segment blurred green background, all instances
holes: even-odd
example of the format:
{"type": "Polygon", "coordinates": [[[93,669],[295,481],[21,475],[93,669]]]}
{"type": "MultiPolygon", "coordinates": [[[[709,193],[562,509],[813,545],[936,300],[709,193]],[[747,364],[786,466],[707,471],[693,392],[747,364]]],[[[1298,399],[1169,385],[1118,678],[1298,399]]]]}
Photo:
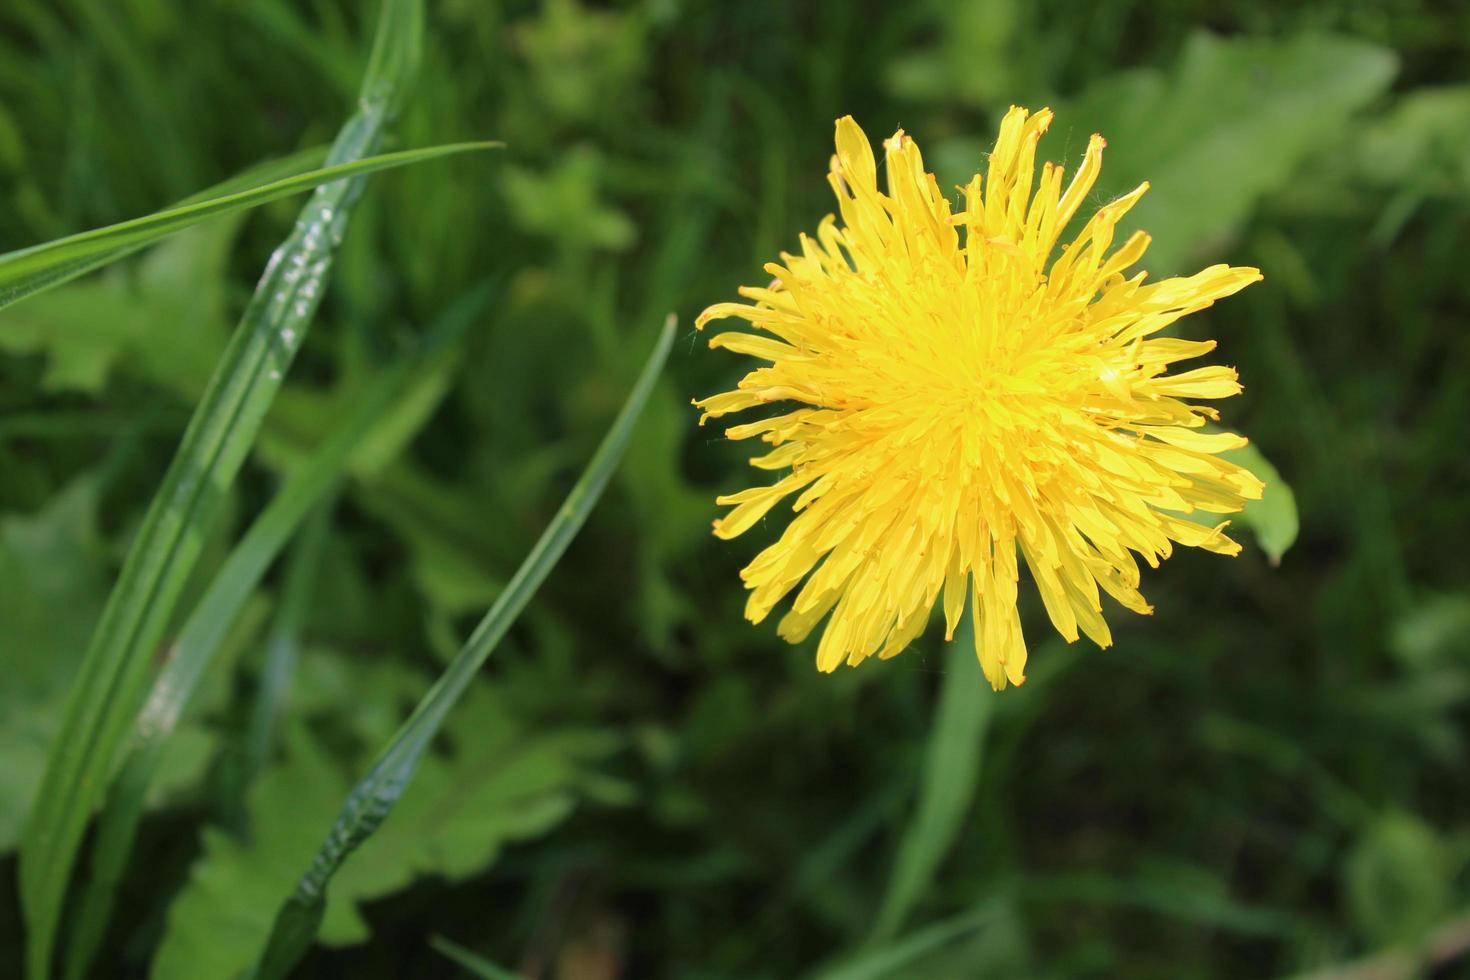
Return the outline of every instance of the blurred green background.
{"type": "MultiPolygon", "coordinates": [[[[361,978],[465,976],[427,942],[441,934],[529,977],[785,978],[845,963],[853,976],[1036,977],[1459,976],[1470,935],[1470,560],[1470,274],[1470,8],[1421,0],[1172,0],[740,3],[434,0],[423,76],[398,131],[401,146],[494,137],[509,148],[373,177],[319,320],[195,577],[201,582],[362,380],[452,308],[476,317],[466,340],[395,412],[392,442],[345,484],[328,514],[281,745],[241,802],[240,756],[268,626],[285,581],[279,571],[253,603],[172,754],[137,849],[99,976],[210,977],[249,960],[273,911],[347,790],[519,563],[603,433],[669,309],[685,323],[669,372],[594,518],[489,666],[405,803],[338,877],[322,940],[298,975],[361,978]],[[1302,537],[1275,568],[1252,537],[1238,560],[1181,553],[1143,583],[1158,612],[1148,620],[1111,608],[1115,649],[1056,641],[1034,596],[1022,600],[1033,665],[1024,689],[963,699],[972,659],[930,633],[897,660],[819,676],[812,655],[744,622],[738,570],[775,526],[728,545],[709,536],[714,495],[750,484],[744,450],[695,425],[689,398],[728,387],[745,365],[705,349],[688,325],[833,208],[824,179],[834,118],[852,112],[876,140],[903,126],[947,187],[976,170],[1009,103],[1058,110],[1042,154],[1074,166],[1093,130],[1110,140],[1096,204],[1148,177],[1154,188],[1134,216],[1156,239],[1146,264],[1155,278],[1219,261],[1262,267],[1267,280],[1183,325],[1239,368],[1247,393],[1222,407],[1296,490],[1302,537]],[[904,886],[914,894],[906,914],[879,913],[904,886]],[[934,874],[894,883],[925,852],[934,874]]],[[[299,201],[194,228],[136,259],[0,314],[0,872],[13,881],[13,848],[70,680],[123,553],[244,302],[299,201]]],[[[374,5],[342,0],[7,0],[0,8],[0,251],[149,212],[258,162],[328,141],[356,95],[374,5]]],[[[0,892],[0,975],[15,970],[23,937],[11,888],[0,892]]]]}

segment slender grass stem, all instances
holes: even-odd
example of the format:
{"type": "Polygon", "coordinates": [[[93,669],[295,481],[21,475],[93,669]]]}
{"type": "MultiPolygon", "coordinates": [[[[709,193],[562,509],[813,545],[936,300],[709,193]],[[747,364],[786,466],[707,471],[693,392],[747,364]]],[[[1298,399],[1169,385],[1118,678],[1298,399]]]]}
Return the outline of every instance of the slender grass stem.
{"type": "Polygon", "coordinates": [[[286,976],[313,942],[325,911],[326,891],[332,877],[351,853],[377,830],[407,788],[425,752],[460,697],[575,537],[615,471],[640,413],[659,376],[672,344],[675,324],[672,314],[666,321],[655,348],[619,414],[582,475],[547,528],[456,657],[422,699],[363,779],[354,787],[320,849],[278,913],[255,972],[253,980],[276,980],[286,976]]]}

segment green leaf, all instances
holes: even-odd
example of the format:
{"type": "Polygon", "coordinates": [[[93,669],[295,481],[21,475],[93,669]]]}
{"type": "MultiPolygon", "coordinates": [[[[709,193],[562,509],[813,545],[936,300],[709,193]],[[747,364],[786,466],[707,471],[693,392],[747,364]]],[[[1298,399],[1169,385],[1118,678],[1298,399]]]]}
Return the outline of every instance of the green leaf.
{"type": "Polygon", "coordinates": [[[1388,192],[1389,199],[1382,209],[1369,241],[1385,250],[1416,213],[1429,201],[1456,202],[1470,192],[1470,86],[1462,85],[1437,88],[1423,88],[1405,94],[1380,118],[1365,126],[1349,163],[1362,181],[1388,192]]]}
{"type": "MultiPolygon", "coordinates": [[[[585,768],[617,745],[616,740],[597,732],[533,730],[516,719],[487,683],[478,682],[468,691],[463,712],[445,734],[446,751],[427,754],[414,787],[390,820],[333,879],[334,900],[322,919],[322,940],[335,946],[362,942],[369,934],[358,904],[392,894],[428,874],[456,881],[484,870],[508,843],[542,835],[572,811],[590,777],[585,768]]],[[[241,839],[215,827],[204,830],[204,852],[170,910],[166,931],[151,972],[155,980],[182,980],[205,976],[237,976],[251,965],[270,930],[282,893],[289,890],[320,844],[320,827],[331,822],[350,786],[350,770],[300,724],[287,734],[285,762],[268,768],[248,793],[249,836],[241,839]]],[[[366,677],[352,691],[359,699],[378,699],[366,677]]]]}
{"type": "Polygon", "coordinates": [[[1352,161],[1367,180],[1385,187],[1429,194],[1456,195],[1470,189],[1470,85],[1416,89],[1395,102],[1391,111],[1364,128],[1360,152],[1352,161]]]}
{"type": "Polygon", "coordinates": [[[423,375],[438,376],[447,357],[442,343],[461,334],[481,305],[482,293],[476,293],[469,302],[455,305],[431,331],[425,349],[434,353],[433,358],[402,361],[364,389],[345,409],[337,429],[306,459],[237,544],[186,621],[138,719],[135,740],[101,816],[90,876],[84,891],[68,974],[83,976],[111,915],[115,892],[126,868],[146,796],[162,758],[164,749],[202,679],[266,573],[307,514],[329,496],[348,469],[358,448],[387,420],[392,421],[399,398],[423,375]]]}
{"type": "Polygon", "coordinates": [[[517,167],[506,167],[503,186],[512,217],[518,226],[530,232],[553,238],[563,245],[619,251],[628,248],[636,239],[637,230],[630,216],[600,200],[600,183],[606,179],[606,169],[597,149],[579,144],[560,155],[554,168],[543,173],[517,167]]]}
{"type": "Polygon", "coordinates": [[[149,973],[156,980],[169,980],[200,977],[235,977],[248,967],[262,937],[269,928],[271,912],[283,886],[315,848],[317,822],[330,815],[348,781],[321,744],[299,726],[288,732],[286,762],[267,771],[248,793],[249,841],[239,840],[221,828],[207,826],[203,833],[203,851],[186,885],[170,906],[166,930],[149,973]]]}
{"type": "Polygon", "coordinates": [[[1354,847],[1345,865],[1345,885],[1349,912],[1362,937],[1374,945],[1417,943],[1453,907],[1453,882],[1459,870],[1446,845],[1422,819],[1405,811],[1386,814],[1370,824],[1354,847]]]}
{"type": "MultiPolygon", "coordinates": [[[[355,496],[368,511],[392,529],[408,550],[408,574],[426,601],[440,614],[469,615],[485,608],[504,587],[505,581],[487,566],[481,505],[469,506],[456,488],[408,466],[386,472],[386,478],[359,487],[355,496]]],[[[451,657],[460,644],[456,637],[447,654],[451,657]]]]}
{"type": "Polygon", "coordinates": [[[1320,34],[1305,34],[1285,39],[1217,37],[1200,32],[1188,40],[1176,69],[1166,73],[1149,67],[1111,76],[1088,89],[1075,103],[1058,112],[1056,127],[1075,154],[1094,130],[1109,140],[1096,195],[1106,200],[1148,180],[1152,188],[1128,216],[1128,225],[1149,231],[1154,240],[1143,263],[1156,277],[1183,271],[1206,255],[1216,253],[1244,222],[1263,195],[1285,186],[1307,158],[1344,140],[1354,114],[1387,90],[1397,67],[1392,51],[1369,42],[1320,34]]]}
{"type": "Polygon", "coordinates": [[[946,667],[940,700],[927,745],[918,802],[913,815],[904,832],[877,921],[871,934],[871,942],[884,942],[896,935],[931,883],[937,869],[954,844],[973,801],[980,774],[983,744],[996,699],[985,679],[974,651],[973,614],[964,618],[945,654],[946,667]]]}
{"type": "MultiPolygon", "coordinates": [[[[364,184],[362,174],[317,188],[292,234],[273,256],[137,534],[78,673],[39,793],[31,810],[21,848],[20,893],[28,934],[27,969],[30,980],[47,980],[76,852],[88,821],[98,805],[144,698],[150,665],[220,503],[253,444],[265,414],[310,325],[325,288],[332,261],[364,184]]],[[[377,146],[391,117],[381,81],[369,78],[358,110],[341,129],[325,169],[367,159],[377,146]]],[[[61,262],[77,269],[106,251],[158,236],[156,223],[145,233],[136,228],[107,239],[105,249],[85,235],[75,250],[62,249],[61,262]]],[[[32,250],[0,268],[31,270],[11,282],[56,282],[57,254],[43,260],[32,250]]],[[[379,25],[388,31],[402,20],[391,0],[379,25]]]]}
{"type": "Polygon", "coordinates": [[[240,224],[237,216],[189,228],[162,243],[129,269],[114,268],[93,279],[72,284],[69,288],[42,293],[3,314],[5,325],[0,331],[0,350],[15,353],[44,353],[47,360],[42,389],[99,395],[113,373],[124,367],[191,401],[199,397],[228,340],[226,315],[229,255],[240,224]]]}
{"type": "Polygon", "coordinates": [[[641,411],[658,378],[673,341],[675,322],[670,314],[649,359],[617,418],[570,494],[530,553],[454,660],[421,701],[365,777],[351,790],[328,836],[279,911],[256,972],[256,980],[273,980],[286,974],[308,948],[322,919],[328,884],[353,850],[373,835],[403,795],[427,749],[473,678],[570,544],[612,476],[641,411]]]}
{"type": "Polygon", "coordinates": [[[1247,502],[1243,511],[1234,519],[1253,530],[1259,544],[1273,565],[1279,564],[1282,557],[1295,541],[1299,531],[1299,518],[1293,490],[1276,469],[1259,451],[1253,443],[1221,455],[1250,471],[1266,484],[1262,499],[1247,502]]]}
{"type": "MultiPolygon", "coordinates": [[[[320,938],[330,946],[366,941],[370,932],[358,909],[359,903],[402,890],[420,876],[432,873],[450,881],[464,880],[490,866],[507,843],[541,836],[568,816],[583,793],[591,793],[596,784],[587,768],[621,745],[616,736],[594,731],[551,731],[535,736],[508,721],[507,708],[484,684],[472,687],[464,702],[465,723],[451,728],[448,741],[458,749],[454,757],[427,756],[414,779],[414,791],[400,799],[393,816],[362,846],[356,859],[342,866],[331,882],[336,900],[327,907],[320,938]]],[[[275,909],[281,893],[278,889],[267,911],[275,909]]],[[[310,824],[314,833],[326,820],[310,824]]]]}
{"type": "Polygon", "coordinates": [[[0,310],[45,289],[53,288],[130,254],[151,243],[204,220],[250,208],[309,189],[384,170],[460,153],[497,147],[495,142],[466,142],[356,158],[239,191],[210,197],[198,202],[163,210],[146,216],[0,255],[0,310]]]}

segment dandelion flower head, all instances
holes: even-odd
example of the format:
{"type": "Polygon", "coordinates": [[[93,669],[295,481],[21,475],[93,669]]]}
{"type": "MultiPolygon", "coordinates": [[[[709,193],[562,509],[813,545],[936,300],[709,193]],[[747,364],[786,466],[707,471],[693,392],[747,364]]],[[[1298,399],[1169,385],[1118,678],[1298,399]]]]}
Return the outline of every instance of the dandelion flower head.
{"type": "Polygon", "coordinates": [[[1241,550],[1223,529],[1183,515],[1233,513],[1263,493],[1259,479],[1218,455],[1247,441],[1231,432],[1201,430],[1218,412],[1195,401],[1226,398],[1241,391],[1234,369],[1216,365],[1171,372],[1173,365],[1209,353],[1215,342],[1158,336],[1163,328],[1262,278],[1257,269],[1214,265],[1194,275],[1147,284],[1145,271],[1131,272],[1151,240],[1139,231],[1113,249],[1116,225],[1147,190],[1147,183],[1097,210],[1068,244],[1057,243],[1098,179],[1105,141],[1095,134],[1065,190],[1062,167],[1047,162],[1036,172],[1036,147],[1053,114],[1013,107],[1004,119],[984,176],[974,175],[953,205],[924,167],[918,145],[900,130],[885,142],[885,189],[880,190],[871,143],[850,116],[838,121],[829,180],[841,211],[800,240],[800,252],[764,266],[775,281],[739,291],[750,302],[713,304],[697,322],[741,317],[760,332],[717,332],[708,343],[762,361],[729,391],[696,401],[704,420],[771,405],[776,413],[725,429],[730,439],[759,438],[773,447],[750,463],[781,475],[774,482],[717,498],[733,508],[714,524],[719,538],[736,538],[792,494],[793,519],[743,571],[749,620],[760,623],[789,593],[797,592],[777,631],[794,644],[827,620],[816,654],[820,670],[898,654],[921,634],[939,603],[951,638],[971,596],[976,653],[993,688],[1023,683],[1026,649],[1017,608],[1020,563],[1025,562],[1054,628],[1071,643],[1082,633],[1104,648],[1112,643],[1099,592],[1138,613],[1148,613],[1135,554],[1154,568],[1179,544],[1233,556],[1241,550]]]}

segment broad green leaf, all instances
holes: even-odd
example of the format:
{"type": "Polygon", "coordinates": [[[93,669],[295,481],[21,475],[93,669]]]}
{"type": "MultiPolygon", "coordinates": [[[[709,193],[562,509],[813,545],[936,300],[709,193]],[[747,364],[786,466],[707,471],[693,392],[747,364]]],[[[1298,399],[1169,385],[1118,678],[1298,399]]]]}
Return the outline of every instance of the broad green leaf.
{"type": "Polygon", "coordinates": [[[620,251],[632,245],[638,230],[629,216],[601,200],[600,187],[606,176],[600,153],[592,147],[580,144],[559,156],[555,169],[542,173],[518,167],[507,167],[504,174],[504,191],[513,218],[518,226],[530,232],[545,235],[566,246],[620,251]]]}
{"type": "Polygon", "coordinates": [[[1353,161],[1364,177],[1382,186],[1425,194],[1459,194],[1470,188],[1470,84],[1410,91],[1393,104],[1393,109],[1363,128],[1361,151],[1353,161]]]}
{"type": "Polygon", "coordinates": [[[191,401],[201,394],[228,340],[227,306],[228,262],[239,224],[237,215],[189,228],[162,242],[128,270],[118,267],[68,288],[41,293],[3,314],[4,328],[0,330],[0,351],[19,354],[44,353],[47,363],[41,386],[48,391],[73,391],[99,395],[112,374],[121,369],[150,380],[191,401]]]}
{"type": "Polygon", "coordinates": [[[233,193],[224,194],[116,224],[0,255],[0,310],[45,289],[53,288],[127,255],[155,241],[207,219],[251,208],[292,194],[375,172],[455,154],[496,147],[494,142],[473,142],[443,145],[352,159],[233,193]]]}
{"type": "Polygon", "coordinates": [[[1376,819],[1364,831],[1344,866],[1347,909],[1362,938],[1372,945],[1407,945],[1419,942],[1432,927],[1448,916],[1454,903],[1454,883],[1463,860],[1455,860],[1446,842],[1418,816],[1405,812],[1393,812],[1376,819]]]}
{"type": "MultiPolygon", "coordinates": [[[[309,328],[324,291],[333,259],[364,185],[362,173],[317,188],[288,240],[274,253],[138,533],[74,682],[59,736],[53,745],[42,785],[31,810],[21,848],[20,894],[28,934],[27,973],[31,980],[47,980],[77,850],[89,819],[99,804],[144,698],[151,662],[222,499],[251,448],[266,413],[309,328]]],[[[370,75],[356,113],[345,123],[328,157],[328,169],[370,158],[391,118],[392,85],[370,75]]],[[[108,250],[156,237],[158,225],[145,218],[146,232],[135,227],[115,237],[80,236],[82,243],[61,249],[61,263],[86,264],[108,250]]],[[[56,245],[48,259],[31,249],[9,265],[14,282],[56,282],[56,245]]],[[[385,0],[378,47],[418,33],[402,30],[404,18],[422,13],[410,0],[385,0]]]]}
{"type": "Polygon", "coordinates": [[[1266,484],[1262,499],[1247,502],[1242,512],[1233,519],[1252,529],[1260,546],[1272,564],[1279,564],[1282,557],[1295,541],[1299,531],[1299,521],[1294,492],[1276,469],[1252,443],[1221,455],[1250,471],[1266,484]]]}
{"type": "MultiPolygon", "coordinates": [[[[240,540],[181,629],[137,724],[134,742],[101,816],[90,876],[84,892],[68,975],[83,976],[111,913],[116,888],[126,868],[147,793],[168,742],[196,690],[264,576],[310,510],[328,497],[348,470],[357,448],[394,415],[396,402],[419,376],[439,374],[446,359],[443,343],[462,334],[480,303],[458,304],[432,329],[424,349],[436,355],[425,360],[408,359],[386,372],[347,406],[337,428],[297,469],[240,540]]],[[[259,724],[268,729],[272,722],[263,718],[259,724]]],[[[294,616],[302,610],[287,604],[294,616]]]]}
{"type": "Polygon", "coordinates": [[[1149,180],[1151,188],[1127,218],[1129,226],[1148,230],[1154,241],[1141,264],[1156,277],[1190,271],[1204,256],[1217,254],[1265,194],[1286,186],[1302,164],[1325,146],[1346,144],[1354,114],[1388,89],[1397,65],[1391,50],[1363,41],[1318,33],[1285,38],[1220,38],[1200,32],[1189,40],[1174,70],[1138,69],[1110,77],[1092,86],[1074,103],[1061,109],[1044,149],[1055,158],[1057,141],[1077,154],[1091,132],[1101,132],[1108,141],[1095,199],[1107,200],[1149,180]]]}
{"type": "MultiPolygon", "coordinates": [[[[415,777],[414,790],[399,801],[392,817],[362,846],[356,859],[342,866],[331,882],[335,899],[324,916],[321,940],[331,946],[366,941],[370,932],[357,903],[399,891],[424,874],[434,874],[452,882],[465,879],[492,865],[505,844],[542,835],[569,815],[581,796],[597,788],[587,768],[620,746],[617,738],[606,733],[581,731],[518,732],[514,726],[468,720],[448,733],[459,751],[456,759],[427,758],[415,777]]],[[[466,696],[464,715],[506,712],[506,707],[482,688],[477,696],[466,696]]],[[[273,911],[281,895],[278,891],[270,906],[273,911]]]]}
{"type": "MultiPolygon", "coordinates": [[[[1221,456],[1247,469],[1265,484],[1262,499],[1246,502],[1241,512],[1227,516],[1235,526],[1249,528],[1272,565],[1278,565],[1282,557],[1295,541],[1299,531],[1299,517],[1293,490],[1276,469],[1252,443],[1237,449],[1224,452],[1221,456]]],[[[1202,511],[1178,515],[1205,526],[1219,524],[1220,516],[1202,511]]],[[[1207,426],[1207,431],[1216,431],[1214,426],[1207,426]]]]}
{"type": "MultiPolygon", "coordinates": [[[[459,487],[435,477],[414,466],[399,463],[358,486],[354,496],[366,510],[389,527],[407,548],[409,576],[435,612],[456,616],[472,614],[485,608],[503,588],[505,581],[486,566],[513,559],[496,551],[502,537],[489,530],[482,516],[490,502],[467,500],[459,487]],[[487,554],[500,561],[487,562],[487,554]]],[[[534,460],[520,465],[535,467],[548,457],[561,462],[564,454],[559,448],[533,454],[534,460]]],[[[456,639],[448,652],[449,657],[459,648],[456,639]]]]}
{"type": "MultiPolygon", "coordinates": [[[[379,834],[369,840],[333,882],[334,900],[324,919],[322,940],[332,945],[354,944],[369,937],[357,904],[389,895],[430,874],[454,881],[485,870],[508,843],[542,835],[565,818],[581,795],[587,766],[604,756],[617,742],[601,733],[547,730],[533,732],[516,720],[486,683],[470,688],[463,712],[445,734],[449,751],[426,756],[414,788],[379,834]]],[[[269,932],[281,895],[290,889],[320,843],[321,826],[329,824],[351,787],[349,769],[298,725],[287,737],[285,762],[268,768],[248,793],[249,837],[241,839],[215,827],[204,830],[204,851],[174,905],[151,973],[155,980],[238,975],[252,964],[269,932]]],[[[353,686],[356,696],[377,702],[376,693],[365,683],[353,686]]]]}
{"type": "Polygon", "coordinates": [[[348,781],[325,749],[300,726],[288,733],[286,762],[267,771],[248,793],[248,816],[253,846],[214,826],[203,831],[203,853],[195,864],[188,882],[170,905],[167,926],[149,975],[155,980],[181,980],[199,977],[237,977],[248,967],[270,925],[271,911],[303,860],[309,857],[317,842],[313,826],[330,815],[348,781]]]}
{"type": "Polygon", "coordinates": [[[1423,205],[1430,201],[1456,201],[1470,193],[1470,85],[1412,90],[1394,102],[1391,109],[1365,126],[1350,161],[1360,179],[1391,194],[1370,236],[1374,244],[1385,249],[1423,205]]]}
{"type": "Polygon", "coordinates": [[[877,944],[895,937],[925,892],[961,830],[964,817],[970,811],[980,774],[984,740],[996,699],[984,676],[974,652],[973,615],[965,617],[944,657],[945,671],[940,699],[927,744],[917,805],[902,836],[880,911],[870,939],[877,944]]]}
{"type": "Polygon", "coordinates": [[[352,852],[375,834],[414,778],[424,754],[475,675],[566,550],[610,480],[643,407],[659,377],[673,342],[675,319],[668,316],[657,343],[620,412],[587,467],[551,523],[454,660],[421,701],[365,777],[351,790],[325,841],[279,910],[255,973],[257,980],[273,980],[286,975],[309,947],[321,927],[328,884],[352,852]]]}

